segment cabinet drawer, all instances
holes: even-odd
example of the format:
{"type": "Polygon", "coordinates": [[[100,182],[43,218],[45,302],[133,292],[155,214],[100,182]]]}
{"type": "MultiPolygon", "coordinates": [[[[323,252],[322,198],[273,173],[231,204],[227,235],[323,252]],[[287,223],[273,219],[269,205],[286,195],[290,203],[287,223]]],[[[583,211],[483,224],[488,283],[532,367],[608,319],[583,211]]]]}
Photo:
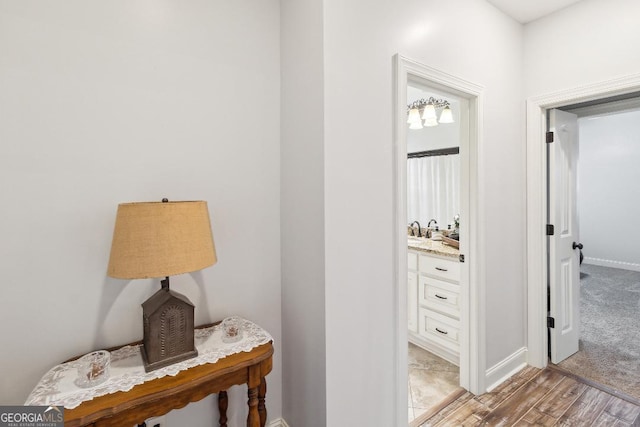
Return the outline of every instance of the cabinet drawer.
{"type": "Polygon", "coordinates": [[[410,252],[408,252],[408,269],[411,270],[417,271],[418,269],[418,254],[410,252]]]}
{"type": "Polygon", "coordinates": [[[438,278],[459,282],[460,280],[460,263],[456,260],[452,260],[423,255],[419,255],[419,272],[438,278]]]}
{"type": "Polygon", "coordinates": [[[420,276],[419,281],[419,304],[431,309],[454,317],[459,319],[460,315],[459,285],[446,282],[426,276],[420,276]]]}
{"type": "Polygon", "coordinates": [[[419,334],[425,338],[433,341],[455,352],[459,352],[459,341],[460,325],[459,321],[432,311],[423,307],[419,307],[419,334]]]}

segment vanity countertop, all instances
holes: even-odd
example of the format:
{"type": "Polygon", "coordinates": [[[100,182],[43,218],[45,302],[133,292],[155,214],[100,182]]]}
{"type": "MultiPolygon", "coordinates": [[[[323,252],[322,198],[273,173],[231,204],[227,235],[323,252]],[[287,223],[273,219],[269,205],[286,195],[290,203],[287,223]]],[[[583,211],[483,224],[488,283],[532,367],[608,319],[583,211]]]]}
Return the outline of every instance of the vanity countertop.
{"type": "Polygon", "coordinates": [[[458,258],[460,253],[459,249],[442,242],[443,241],[435,241],[430,239],[419,237],[408,236],[408,249],[432,254],[442,256],[454,258],[458,258]]]}

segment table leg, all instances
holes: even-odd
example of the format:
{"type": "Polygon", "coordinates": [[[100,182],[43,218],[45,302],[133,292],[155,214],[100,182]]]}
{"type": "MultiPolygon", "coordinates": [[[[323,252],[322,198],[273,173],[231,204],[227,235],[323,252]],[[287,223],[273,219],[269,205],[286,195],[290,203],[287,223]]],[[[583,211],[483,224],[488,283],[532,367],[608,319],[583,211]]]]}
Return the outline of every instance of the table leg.
{"type": "Polygon", "coordinates": [[[259,387],[248,388],[248,401],[249,411],[247,421],[247,427],[260,427],[260,419],[258,409],[258,391],[259,387]]]}
{"type": "Polygon", "coordinates": [[[219,422],[220,427],[227,427],[227,419],[228,397],[226,391],[220,391],[218,395],[218,405],[220,417],[219,422]]]}
{"type": "Polygon", "coordinates": [[[258,409],[260,420],[260,427],[265,427],[266,424],[267,412],[265,404],[265,400],[267,388],[266,379],[262,377],[258,392],[258,409]]]}

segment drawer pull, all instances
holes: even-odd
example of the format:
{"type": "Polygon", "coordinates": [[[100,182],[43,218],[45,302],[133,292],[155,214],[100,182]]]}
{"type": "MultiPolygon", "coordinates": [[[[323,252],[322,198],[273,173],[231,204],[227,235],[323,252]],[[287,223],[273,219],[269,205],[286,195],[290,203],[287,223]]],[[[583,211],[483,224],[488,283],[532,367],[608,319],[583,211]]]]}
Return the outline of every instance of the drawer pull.
{"type": "Polygon", "coordinates": [[[443,300],[447,300],[448,298],[449,297],[444,297],[440,295],[436,294],[435,293],[435,297],[436,297],[443,300]]]}
{"type": "Polygon", "coordinates": [[[444,272],[447,272],[448,270],[444,268],[439,267],[435,267],[436,270],[444,272]]]}
{"type": "Polygon", "coordinates": [[[440,333],[446,335],[449,333],[446,331],[440,330],[440,329],[436,327],[435,330],[440,333]]]}

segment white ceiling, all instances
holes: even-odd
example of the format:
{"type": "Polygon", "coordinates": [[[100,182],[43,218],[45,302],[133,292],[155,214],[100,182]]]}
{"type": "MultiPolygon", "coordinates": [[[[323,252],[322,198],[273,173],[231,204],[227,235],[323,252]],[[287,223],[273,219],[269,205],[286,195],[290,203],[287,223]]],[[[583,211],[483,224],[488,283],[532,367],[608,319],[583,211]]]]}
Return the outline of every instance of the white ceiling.
{"type": "Polygon", "coordinates": [[[521,23],[525,24],[564,8],[581,0],[486,0],[490,3],[503,12],[521,23]]]}

